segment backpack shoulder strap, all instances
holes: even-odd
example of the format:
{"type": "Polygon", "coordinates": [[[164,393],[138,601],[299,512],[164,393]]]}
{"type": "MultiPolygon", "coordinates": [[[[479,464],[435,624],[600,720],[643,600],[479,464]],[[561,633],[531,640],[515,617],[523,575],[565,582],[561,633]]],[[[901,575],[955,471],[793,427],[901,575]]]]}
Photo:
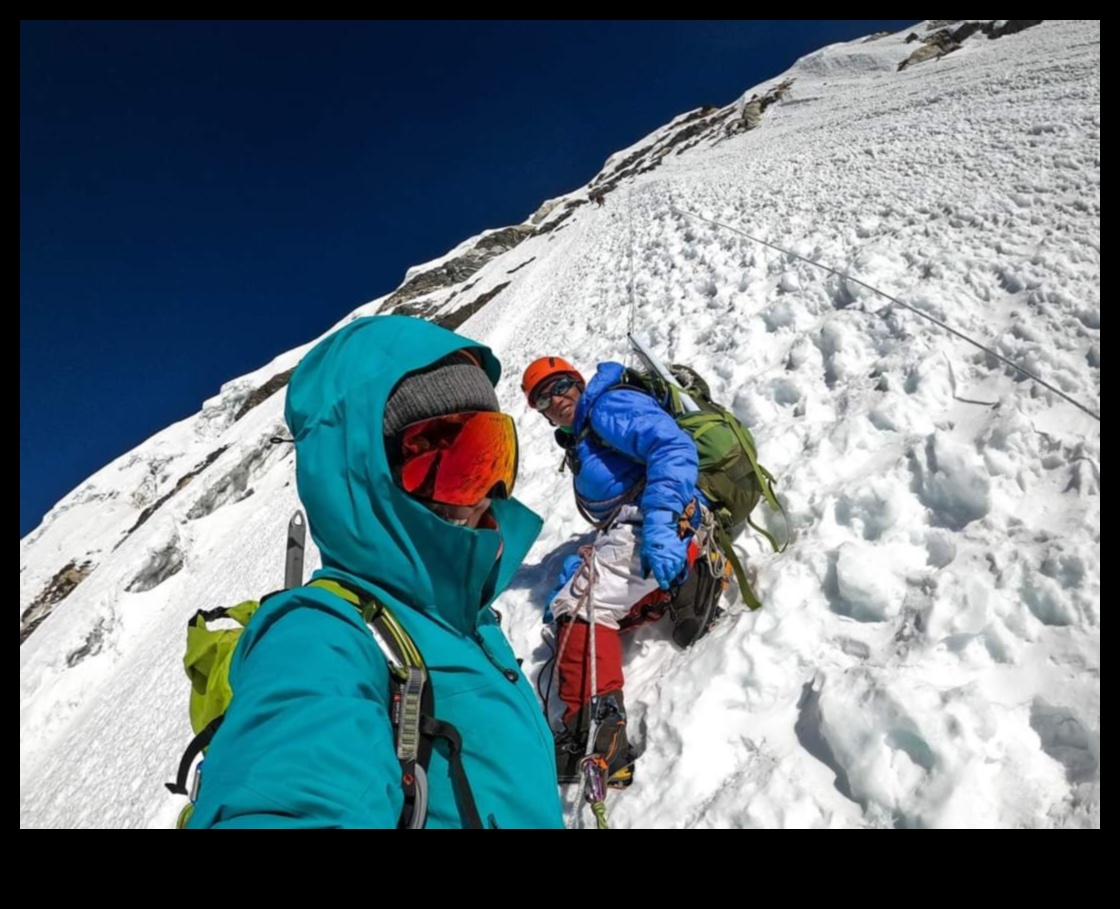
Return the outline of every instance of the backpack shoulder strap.
{"type": "Polygon", "coordinates": [[[188,788],[191,768],[196,760],[209,745],[224,719],[224,714],[216,717],[200,732],[194,737],[185,749],[180,761],[175,780],[164,784],[166,789],[171,793],[176,795],[189,796],[193,804],[197,794],[190,789],[197,790],[198,776],[196,775],[193,786],[188,788]]]}
{"type": "Polygon", "coordinates": [[[588,408],[586,423],[584,427],[575,438],[577,443],[585,439],[590,438],[603,446],[612,450],[617,450],[598,435],[595,431],[592,424],[592,414],[600,399],[609,392],[617,390],[628,390],[640,393],[652,398],[664,409],[665,405],[659,398],[643,374],[630,367],[626,367],[620,381],[606,388],[588,408]]]}

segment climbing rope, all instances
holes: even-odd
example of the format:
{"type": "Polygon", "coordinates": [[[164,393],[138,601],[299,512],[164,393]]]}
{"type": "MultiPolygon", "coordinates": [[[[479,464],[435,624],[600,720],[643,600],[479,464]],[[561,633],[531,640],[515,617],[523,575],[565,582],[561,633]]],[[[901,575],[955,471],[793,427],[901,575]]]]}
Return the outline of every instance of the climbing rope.
{"type": "MultiPolygon", "coordinates": [[[[633,184],[628,187],[627,201],[628,221],[628,321],[628,336],[632,336],[634,331],[636,318],[636,307],[634,271],[634,240],[633,217],[633,184]]],[[[628,347],[625,366],[632,366],[633,350],[628,347]]]]}
{"type": "Polygon", "coordinates": [[[590,807],[598,829],[609,829],[605,803],[607,768],[602,757],[594,753],[594,746],[600,727],[597,669],[597,636],[595,628],[595,603],[592,595],[598,576],[593,545],[589,544],[580,548],[581,564],[570,584],[571,592],[577,599],[576,610],[562,642],[555,669],[558,677],[563,652],[576,622],[586,612],[590,642],[591,697],[589,701],[590,716],[589,731],[584,756],[580,763],[580,783],[569,826],[576,829],[580,827],[584,802],[590,807]]]}

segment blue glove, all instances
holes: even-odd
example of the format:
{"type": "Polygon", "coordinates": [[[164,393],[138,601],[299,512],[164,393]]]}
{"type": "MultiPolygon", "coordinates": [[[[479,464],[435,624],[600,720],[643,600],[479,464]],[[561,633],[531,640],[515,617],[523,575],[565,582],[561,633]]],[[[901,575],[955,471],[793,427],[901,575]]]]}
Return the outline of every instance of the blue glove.
{"type": "Polygon", "coordinates": [[[640,551],[640,561],[643,577],[648,577],[652,573],[661,588],[667,591],[686,568],[687,560],[687,543],[678,535],[676,515],[667,510],[655,510],[646,514],[643,525],[643,535],[640,551]]]}
{"type": "Polygon", "coordinates": [[[556,584],[546,597],[546,607],[543,619],[544,623],[550,624],[555,620],[551,610],[551,604],[559,593],[563,591],[582,564],[583,558],[576,553],[567,557],[564,561],[556,584]]]}

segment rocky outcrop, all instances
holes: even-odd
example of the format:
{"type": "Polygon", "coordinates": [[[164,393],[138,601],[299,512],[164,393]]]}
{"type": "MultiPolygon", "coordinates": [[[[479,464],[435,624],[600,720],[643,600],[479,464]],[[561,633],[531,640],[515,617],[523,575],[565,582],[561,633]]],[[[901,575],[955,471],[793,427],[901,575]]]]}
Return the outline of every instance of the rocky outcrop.
{"type": "Polygon", "coordinates": [[[222,446],[207,456],[205,460],[191,471],[179,479],[174,488],[144,510],[134,524],[127,532],[120,542],[113,548],[118,548],[130,534],[149,520],[152,515],[170,499],[184,488],[196,477],[221,456],[229,446],[222,446]]]}
{"type": "Polygon", "coordinates": [[[920,39],[922,45],[914,51],[904,60],[899,63],[897,71],[902,71],[910,67],[929,60],[938,59],[960,48],[960,45],[950,34],[947,30],[942,30],[920,39]]]}
{"type": "Polygon", "coordinates": [[[386,299],[379,311],[384,313],[405,311],[401,307],[416,299],[431,294],[436,291],[457,285],[469,279],[491,260],[513,249],[536,232],[532,226],[521,224],[491,232],[479,239],[469,251],[413,276],[386,299]]]}
{"type": "Polygon", "coordinates": [[[184,554],[177,535],[175,533],[158,548],[150,552],[144,565],[125,588],[129,592],[138,593],[153,589],[170,577],[178,573],[184,565],[184,554]]]}
{"type": "Polygon", "coordinates": [[[976,34],[984,34],[990,39],[995,39],[1019,32],[1039,24],[1045,20],[930,20],[927,27],[932,32],[923,37],[913,33],[907,36],[906,43],[918,41],[924,45],[917,49],[897,66],[899,71],[925,61],[942,57],[960,48],[964,41],[976,34]]]}
{"type": "Polygon", "coordinates": [[[492,300],[508,286],[510,282],[506,282],[480,295],[475,299],[445,316],[437,317],[434,321],[441,326],[452,330],[456,329],[475,313],[492,300]]]}
{"type": "Polygon", "coordinates": [[[253,390],[241,405],[234,417],[234,422],[238,421],[254,408],[266,400],[278,391],[286,387],[294,370],[294,367],[275,375],[261,386],[253,390]]]}
{"type": "Polygon", "coordinates": [[[284,450],[276,446],[272,435],[260,437],[253,443],[240,448],[236,462],[223,464],[221,472],[216,471],[207,476],[205,489],[196,495],[185,516],[189,520],[197,520],[213,513],[223,506],[240,501],[252,495],[254,491],[253,483],[267,473],[274,460],[284,456],[284,450]]]}
{"type": "Polygon", "coordinates": [[[1019,32],[1031,27],[1041,24],[1044,20],[993,20],[989,29],[983,29],[990,39],[995,39],[1019,32]]]}
{"type": "Polygon", "coordinates": [[[87,635],[82,644],[76,649],[67,654],[66,663],[69,668],[73,668],[90,656],[95,656],[100,653],[111,627],[106,620],[101,619],[87,635]]]}
{"type": "Polygon", "coordinates": [[[73,560],[58,571],[45,588],[20,617],[20,645],[24,643],[43,621],[47,619],[56,606],[70,594],[93,571],[94,565],[88,560],[79,564],[73,560]]]}
{"type": "Polygon", "coordinates": [[[761,95],[755,94],[743,105],[739,118],[728,123],[728,134],[754,129],[760,125],[763,112],[770,106],[784,98],[793,84],[794,79],[787,79],[778,85],[771,88],[761,95]]]}

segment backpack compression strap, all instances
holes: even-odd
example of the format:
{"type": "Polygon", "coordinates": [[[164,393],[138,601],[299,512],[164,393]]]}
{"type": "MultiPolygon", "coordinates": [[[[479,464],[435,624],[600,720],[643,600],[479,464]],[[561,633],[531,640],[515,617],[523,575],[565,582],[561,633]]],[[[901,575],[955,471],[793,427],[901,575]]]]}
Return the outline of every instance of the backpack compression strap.
{"type": "Polygon", "coordinates": [[[187,796],[191,795],[188,785],[191,768],[195,760],[209,745],[224,719],[224,714],[216,717],[197,735],[192,739],[182,756],[176,777],[174,782],[165,783],[165,787],[173,794],[187,796]]]}
{"type": "Polygon", "coordinates": [[[744,602],[753,611],[761,608],[761,602],[748,582],[744,568],[733,547],[729,534],[722,524],[717,520],[714,524],[714,536],[717,549],[721,552],[731,565],[744,602]]]}
{"type": "Polygon", "coordinates": [[[423,827],[427,814],[428,787],[427,774],[434,738],[443,738],[449,745],[448,759],[461,811],[469,829],[482,829],[483,825],[462,762],[462,739],[457,729],[451,724],[435,719],[434,694],[423,659],[413,640],[386,605],[362,591],[337,580],[323,578],[312,581],[308,586],[320,588],[340,597],[359,609],[389,665],[391,688],[390,718],[394,726],[397,755],[402,771],[401,779],[405,798],[399,828],[416,829],[423,827]]]}
{"type": "Polygon", "coordinates": [[[736,435],[747,455],[758,481],[763,497],[771,508],[781,514],[787,525],[787,542],[780,546],[773,535],[758,525],[748,516],[747,521],[748,525],[767,539],[776,553],[784,552],[789,545],[788,518],[773,490],[774,477],[767,469],[758,463],[756,449],[753,440],[733,416],[727,411],[727,423],[736,435]]]}

